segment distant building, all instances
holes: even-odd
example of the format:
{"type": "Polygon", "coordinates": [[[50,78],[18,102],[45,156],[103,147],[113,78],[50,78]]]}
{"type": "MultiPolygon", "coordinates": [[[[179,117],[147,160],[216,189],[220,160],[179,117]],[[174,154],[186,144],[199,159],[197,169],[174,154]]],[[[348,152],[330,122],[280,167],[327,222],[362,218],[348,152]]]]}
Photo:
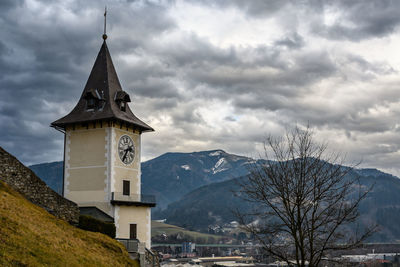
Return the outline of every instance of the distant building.
{"type": "Polygon", "coordinates": [[[184,257],[193,257],[197,254],[193,253],[195,252],[195,243],[189,242],[184,242],[182,243],[181,252],[181,256],[184,257]]]}

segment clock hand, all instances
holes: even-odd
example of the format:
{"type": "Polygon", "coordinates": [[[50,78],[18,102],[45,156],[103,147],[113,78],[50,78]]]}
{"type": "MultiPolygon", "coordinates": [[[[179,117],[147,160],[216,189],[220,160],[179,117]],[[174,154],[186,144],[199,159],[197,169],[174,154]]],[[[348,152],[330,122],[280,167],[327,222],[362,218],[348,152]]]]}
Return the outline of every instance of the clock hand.
{"type": "Polygon", "coordinates": [[[122,161],[124,161],[126,157],[128,150],[129,149],[125,149],[125,153],[122,159],[122,161]]]}

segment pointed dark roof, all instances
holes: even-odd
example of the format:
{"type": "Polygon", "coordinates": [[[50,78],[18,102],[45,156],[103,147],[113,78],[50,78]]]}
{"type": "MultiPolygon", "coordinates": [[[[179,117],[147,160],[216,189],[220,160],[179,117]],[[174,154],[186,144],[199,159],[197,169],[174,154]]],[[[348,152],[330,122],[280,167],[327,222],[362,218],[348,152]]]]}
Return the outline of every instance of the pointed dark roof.
{"type": "Polygon", "coordinates": [[[130,102],[130,98],[128,94],[123,91],[113,64],[106,42],[104,40],[82,94],[75,108],[67,115],[51,123],[51,127],[61,128],[65,129],[68,124],[80,123],[103,120],[118,120],[136,126],[142,131],[154,131],[152,127],[143,122],[133,114],[128,105],[127,104],[125,112],[120,109],[118,101],[124,100],[126,102],[130,102]],[[92,97],[99,101],[104,102],[104,107],[93,110],[87,110],[87,98],[89,98],[92,97]]]}

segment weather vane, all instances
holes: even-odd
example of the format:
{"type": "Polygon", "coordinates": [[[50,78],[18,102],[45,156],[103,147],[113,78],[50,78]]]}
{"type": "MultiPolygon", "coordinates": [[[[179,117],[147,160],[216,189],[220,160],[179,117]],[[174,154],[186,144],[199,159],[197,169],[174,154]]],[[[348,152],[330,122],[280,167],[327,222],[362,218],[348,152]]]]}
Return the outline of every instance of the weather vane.
{"type": "Polygon", "coordinates": [[[105,5],[104,20],[104,29],[103,40],[106,40],[107,39],[106,30],[106,18],[107,12],[107,8],[105,5]]]}

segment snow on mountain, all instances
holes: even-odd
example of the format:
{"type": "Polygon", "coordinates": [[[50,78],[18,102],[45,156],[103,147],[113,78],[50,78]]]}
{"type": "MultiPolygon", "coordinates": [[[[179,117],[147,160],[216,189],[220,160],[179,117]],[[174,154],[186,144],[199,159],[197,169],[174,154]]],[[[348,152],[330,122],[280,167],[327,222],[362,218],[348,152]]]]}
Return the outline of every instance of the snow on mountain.
{"type": "Polygon", "coordinates": [[[220,158],[216,163],[214,167],[212,169],[213,174],[227,170],[229,168],[227,168],[229,164],[225,158],[220,158]]]}
{"type": "Polygon", "coordinates": [[[191,170],[190,166],[188,165],[182,165],[181,168],[187,171],[191,170]]]}
{"type": "Polygon", "coordinates": [[[215,151],[214,151],[208,154],[210,156],[219,156],[224,153],[225,153],[225,152],[221,150],[217,150],[215,151]]]}

